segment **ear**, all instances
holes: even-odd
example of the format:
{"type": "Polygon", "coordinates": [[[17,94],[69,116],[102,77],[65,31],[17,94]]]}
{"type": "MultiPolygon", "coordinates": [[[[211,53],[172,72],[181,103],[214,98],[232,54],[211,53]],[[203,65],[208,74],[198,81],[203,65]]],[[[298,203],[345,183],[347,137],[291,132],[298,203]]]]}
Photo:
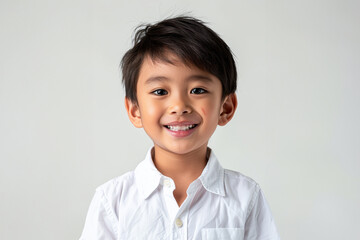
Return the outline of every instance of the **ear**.
{"type": "Polygon", "coordinates": [[[140,112],[139,107],[137,103],[135,103],[126,97],[125,98],[125,107],[127,111],[128,115],[129,118],[133,125],[137,128],[142,128],[142,124],[140,112]]]}
{"type": "Polygon", "coordinates": [[[235,111],[237,107],[237,98],[235,93],[234,93],[227,96],[226,97],[223,102],[219,118],[218,123],[218,125],[223,126],[227,124],[232,118],[234,115],[235,111]]]}

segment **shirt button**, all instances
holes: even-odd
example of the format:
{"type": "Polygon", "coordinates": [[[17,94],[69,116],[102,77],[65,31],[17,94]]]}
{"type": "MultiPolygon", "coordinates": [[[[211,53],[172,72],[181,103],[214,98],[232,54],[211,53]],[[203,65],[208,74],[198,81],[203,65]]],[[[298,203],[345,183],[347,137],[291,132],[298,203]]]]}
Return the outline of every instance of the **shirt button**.
{"type": "Polygon", "coordinates": [[[164,181],[164,186],[169,188],[171,185],[171,184],[170,180],[166,179],[164,181]]]}
{"type": "Polygon", "coordinates": [[[181,220],[182,219],[177,218],[175,221],[175,224],[178,228],[182,227],[183,223],[181,220]]]}

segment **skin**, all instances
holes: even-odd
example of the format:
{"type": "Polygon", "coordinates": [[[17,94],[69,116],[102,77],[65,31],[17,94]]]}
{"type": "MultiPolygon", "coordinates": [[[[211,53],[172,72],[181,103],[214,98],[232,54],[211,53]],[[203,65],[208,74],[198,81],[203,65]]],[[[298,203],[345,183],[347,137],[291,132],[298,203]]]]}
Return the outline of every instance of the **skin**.
{"type": "Polygon", "coordinates": [[[164,175],[173,179],[176,186],[174,195],[179,207],[187,197],[186,191],[189,185],[200,176],[207,162],[207,143],[218,125],[224,126],[232,119],[237,106],[236,94],[231,94],[222,99],[222,86],[220,81],[217,77],[194,66],[187,66],[174,55],[169,52],[167,57],[173,63],[154,61],[148,57],[145,58],[140,71],[137,86],[137,104],[126,98],[125,103],[129,118],[135,127],[144,129],[154,144],[154,150],[153,161],[158,170],[164,175]],[[190,125],[192,129],[188,129],[190,125]]]}

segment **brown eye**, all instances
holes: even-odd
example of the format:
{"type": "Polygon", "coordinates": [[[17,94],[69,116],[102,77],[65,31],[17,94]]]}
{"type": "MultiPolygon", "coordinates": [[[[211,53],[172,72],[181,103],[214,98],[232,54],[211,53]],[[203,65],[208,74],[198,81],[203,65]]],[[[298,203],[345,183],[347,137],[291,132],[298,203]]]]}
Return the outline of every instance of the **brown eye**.
{"type": "Polygon", "coordinates": [[[190,93],[193,94],[202,94],[207,92],[205,89],[201,88],[195,88],[191,90],[190,93]]]}
{"type": "Polygon", "coordinates": [[[159,95],[160,96],[168,94],[168,92],[166,90],[162,89],[156,89],[158,90],[154,90],[154,91],[150,93],[153,93],[155,95],[159,95]]]}

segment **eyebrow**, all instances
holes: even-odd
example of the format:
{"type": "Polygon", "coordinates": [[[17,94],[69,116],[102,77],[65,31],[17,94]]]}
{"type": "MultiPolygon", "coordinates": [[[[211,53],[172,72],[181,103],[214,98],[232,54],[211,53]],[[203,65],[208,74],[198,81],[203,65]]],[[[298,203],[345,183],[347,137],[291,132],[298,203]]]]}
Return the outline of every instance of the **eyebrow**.
{"type": "MultiPolygon", "coordinates": [[[[213,82],[213,79],[205,75],[191,75],[185,80],[188,81],[200,81],[205,83],[209,83],[213,82]]],[[[164,76],[156,76],[148,78],[145,82],[145,84],[151,84],[155,82],[160,82],[169,81],[169,78],[168,78],[164,76]]]]}
{"type": "Polygon", "coordinates": [[[169,79],[163,76],[156,76],[148,78],[145,82],[145,84],[151,84],[155,82],[159,82],[168,81],[169,79]]]}
{"type": "Polygon", "coordinates": [[[211,82],[213,82],[213,79],[205,75],[193,75],[187,78],[188,82],[190,80],[196,81],[194,80],[198,81],[201,81],[206,83],[211,82]]]}

